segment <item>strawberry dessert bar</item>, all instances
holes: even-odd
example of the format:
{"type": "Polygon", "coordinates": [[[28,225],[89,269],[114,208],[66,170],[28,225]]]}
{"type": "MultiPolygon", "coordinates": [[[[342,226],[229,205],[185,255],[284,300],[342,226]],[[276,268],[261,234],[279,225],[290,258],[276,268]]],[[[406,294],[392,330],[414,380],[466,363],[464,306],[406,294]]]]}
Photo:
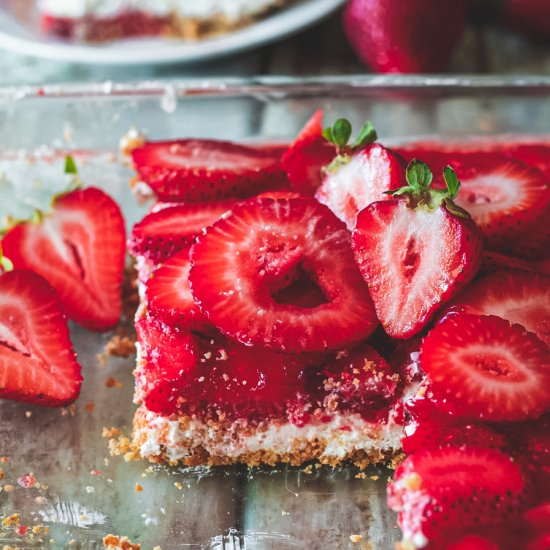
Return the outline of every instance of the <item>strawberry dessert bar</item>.
{"type": "Polygon", "coordinates": [[[224,0],[219,2],[211,0],[159,0],[152,2],[148,0],[97,0],[92,2],[88,0],[39,0],[38,6],[42,17],[42,28],[47,32],[63,38],[98,42],[138,36],[162,36],[194,40],[210,35],[228,32],[251,23],[271,11],[278,9],[284,4],[286,0],[224,0]]]}

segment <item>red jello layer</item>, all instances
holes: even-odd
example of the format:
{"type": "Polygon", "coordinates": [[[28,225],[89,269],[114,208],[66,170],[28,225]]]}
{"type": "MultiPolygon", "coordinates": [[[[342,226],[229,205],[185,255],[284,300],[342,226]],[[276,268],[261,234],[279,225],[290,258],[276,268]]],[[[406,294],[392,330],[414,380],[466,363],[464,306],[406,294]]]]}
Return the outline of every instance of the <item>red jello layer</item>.
{"type": "Polygon", "coordinates": [[[353,350],[330,354],[285,354],[261,348],[245,346],[217,334],[213,338],[173,327],[147,315],[142,315],[136,324],[140,348],[140,360],[137,374],[138,396],[150,411],[165,415],[180,414],[195,415],[199,418],[243,418],[253,422],[282,417],[296,425],[306,425],[314,412],[318,419],[321,411],[329,418],[336,412],[355,412],[370,422],[385,422],[396,399],[399,377],[369,345],[362,344],[353,350]]]}

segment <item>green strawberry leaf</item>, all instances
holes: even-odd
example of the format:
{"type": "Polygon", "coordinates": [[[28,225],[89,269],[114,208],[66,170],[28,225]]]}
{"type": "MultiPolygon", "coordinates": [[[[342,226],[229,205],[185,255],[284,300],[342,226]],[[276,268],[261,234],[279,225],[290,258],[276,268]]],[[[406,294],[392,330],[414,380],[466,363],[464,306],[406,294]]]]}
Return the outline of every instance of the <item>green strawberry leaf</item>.
{"type": "Polygon", "coordinates": [[[410,186],[418,193],[424,192],[428,190],[433,180],[433,174],[428,165],[421,161],[414,158],[407,167],[406,174],[406,179],[410,186]]]}
{"type": "Polygon", "coordinates": [[[334,124],[332,130],[332,134],[334,143],[339,147],[344,147],[347,145],[352,133],[352,127],[350,122],[346,119],[341,118],[337,120],[334,124]]]}
{"type": "Polygon", "coordinates": [[[77,175],[78,173],[78,169],[76,163],[74,159],[71,155],[67,155],[65,158],[65,164],[64,173],[66,174],[70,174],[77,175]]]}
{"type": "Polygon", "coordinates": [[[443,175],[449,194],[450,198],[452,199],[456,198],[461,185],[457,175],[453,168],[450,166],[446,166],[443,171],[443,175]]]}
{"type": "Polygon", "coordinates": [[[377,133],[374,127],[370,121],[367,121],[361,128],[358,134],[353,143],[353,147],[361,147],[368,144],[373,143],[378,139],[377,133]]]}

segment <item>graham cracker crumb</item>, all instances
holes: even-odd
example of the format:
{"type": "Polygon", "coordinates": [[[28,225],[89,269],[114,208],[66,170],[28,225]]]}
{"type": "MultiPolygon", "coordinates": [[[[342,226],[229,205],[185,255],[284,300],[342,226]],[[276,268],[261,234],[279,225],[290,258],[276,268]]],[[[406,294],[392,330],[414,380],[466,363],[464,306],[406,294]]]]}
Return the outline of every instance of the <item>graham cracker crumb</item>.
{"type": "Polygon", "coordinates": [[[120,388],[122,387],[122,383],[114,377],[110,376],[111,377],[108,377],[104,385],[108,388],[120,388]]]}
{"type": "Polygon", "coordinates": [[[5,475],[5,473],[3,469],[1,467],[0,470],[0,479],[4,479],[5,475]]]}
{"type": "Polygon", "coordinates": [[[7,484],[3,486],[3,489],[4,491],[9,493],[14,491],[15,487],[14,486],[10,484],[7,484]]]}
{"type": "Polygon", "coordinates": [[[134,487],[134,491],[137,492],[142,492],[144,490],[143,486],[138,483],[136,483],[134,487]]]}
{"type": "Polygon", "coordinates": [[[15,513],[2,519],[2,526],[7,527],[16,527],[20,525],[21,518],[19,513],[15,513]]]}
{"type": "Polygon", "coordinates": [[[182,490],[183,488],[183,486],[181,482],[174,482],[174,486],[179,490],[182,490]]]}
{"type": "Polygon", "coordinates": [[[102,437],[105,438],[113,438],[118,436],[122,434],[120,429],[115,427],[107,428],[108,427],[103,427],[102,432],[102,437]]]}
{"type": "Polygon", "coordinates": [[[137,543],[135,544],[130,541],[128,537],[124,536],[119,536],[110,534],[103,537],[103,543],[104,547],[108,550],[141,550],[141,544],[137,543]]]}
{"type": "Polygon", "coordinates": [[[357,479],[366,479],[367,475],[363,472],[359,472],[361,473],[357,473],[354,477],[357,479]]]}
{"type": "Polygon", "coordinates": [[[90,403],[86,403],[85,406],[86,411],[90,412],[91,413],[93,412],[95,408],[95,404],[92,402],[88,402],[90,403]]]}
{"type": "Polygon", "coordinates": [[[357,543],[361,542],[363,537],[359,534],[351,534],[349,538],[354,544],[357,543]]]}
{"type": "Polygon", "coordinates": [[[301,471],[304,473],[309,475],[313,473],[313,467],[312,465],[308,465],[301,471]]]}

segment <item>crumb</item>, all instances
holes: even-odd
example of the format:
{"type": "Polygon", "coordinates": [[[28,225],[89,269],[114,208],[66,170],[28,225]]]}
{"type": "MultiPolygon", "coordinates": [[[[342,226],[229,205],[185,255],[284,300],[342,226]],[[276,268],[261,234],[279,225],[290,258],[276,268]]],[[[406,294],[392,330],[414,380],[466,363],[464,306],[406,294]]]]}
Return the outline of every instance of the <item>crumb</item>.
{"type": "Polygon", "coordinates": [[[281,511],[281,516],[286,516],[290,515],[290,512],[289,512],[282,510],[281,511]]]}
{"type": "Polygon", "coordinates": [[[362,541],[362,536],[359,534],[353,534],[348,538],[354,543],[358,543],[362,541]]]}
{"type": "Polygon", "coordinates": [[[140,457],[138,449],[132,445],[130,441],[127,437],[120,435],[117,440],[113,438],[109,440],[109,451],[112,456],[118,456],[122,455],[125,462],[129,462],[134,460],[138,460],[142,457],[140,457]]]}
{"type": "Polygon", "coordinates": [[[103,537],[103,543],[104,547],[108,550],[141,550],[141,544],[134,544],[125,536],[118,536],[110,534],[103,537]]]}
{"type": "Polygon", "coordinates": [[[357,479],[366,479],[367,476],[366,475],[364,472],[359,472],[361,473],[357,473],[354,477],[357,479]]]}
{"type": "Polygon", "coordinates": [[[144,488],[143,487],[143,486],[138,483],[136,483],[134,487],[135,492],[142,492],[144,488]]]}
{"type": "Polygon", "coordinates": [[[7,456],[4,456],[0,457],[0,462],[3,463],[7,463],[9,462],[9,458],[7,456]]]}
{"type": "Polygon", "coordinates": [[[369,477],[371,478],[369,479],[376,481],[380,479],[380,476],[378,475],[373,475],[369,477]]]}
{"type": "Polygon", "coordinates": [[[94,469],[90,471],[90,475],[94,476],[98,476],[102,474],[102,472],[100,470],[94,469]]]}
{"type": "Polygon", "coordinates": [[[43,526],[44,525],[36,525],[31,528],[33,534],[38,535],[42,533],[48,534],[49,530],[48,528],[43,526]]]}
{"type": "Polygon", "coordinates": [[[95,492],[95,491],[94,487],[90,486],[86,486],[85,490],[86,492],[86,493],[90,494],[95,492]]]}
{"type": "Polygon", "coordinates": [[[21,521],[20,515],[19,513],[15,513],[2,519],[2,526],[7,527],[16,527],[20,525],[20,519],[21,521]]]}
{"type": "Polygon", "coordinates": [[[146,140],[145,135],[137,130],[135,127],[131,127],[120,139],[119,144],[119,148],[121,153],[126,156],[130,156],[133,150],[144,145],[146,140]]]}
{"type": "Polygon", "coordinates": [[[183,488],[183,486],[181,482],[174,482],[174,486],[179,490],[182,490],[183,488]]]}
{"type": "Polygon", "coordinates": [[[44,496],[38,496],[35,498],[35,502],[38,504],[42,504],[40,505],[46,504],[47,500],[44,496]]]}
{"type": "Polygon", "coordinates": [[[122,387],[122,383],[120,381],[113,377],[108,377],[104,385],[108,388],[118,388],[122,387]]]}
{"type": "Polygon", "coordinates": [[[121,431],[119,428],[111,427],[112,428],[103,427],[102,432],[102,437],[105,438],[109,438],[116,437],[120,435],[121,435],[121,431]]]}
{"type": "Polygon", "coordinates": [[[313,466],[312,465],[308,465],[301,471],[304,473],[310,475],[308,474],[312,474],[313,468],[313,466]]]}
{"type": "Polygon", "coordinates": [[[5,477],[5,473],[3,469],[1,467],[0,470],[0,479],[3,479],[5,477]]]}
{"type": "Polygon", "coordinates": [[[85,406],[86,411],[90,412],[91,413],[93,412],[95,408],[95,404],[92,402],[88,403],[86,403],[85,406]]]}
{"type": "Polygon", "coordinates": [[[25,414],[26,417],[29,418],[32,416],[32,411],[26,411],[25,414]]]}
{"type": "Polygon", "coordinates": [[[19,536],[23,536],[27,535],[28,531],[29,531],[29,527],[25,525],[20,525],[16,528],[16,532],[19,536]]]}
{"type": "Polygon", "coordinates": [[[127,358],[136,353],[135,340],[127,335],[121,334],[114,334],[105,345],[102,352],[96,356],[101,365],[104,366],[108,357],[116,357],[127,358]]]}
{"type": "Polygon", "coordinates": [[[14,492],[12,491],[16,488],[14,486],[10,484],[7,484],[3,486],[3,490],[6,492],[14,492]]]}
{"type": "Polygon", "coordinates": [[[163,549],[159,546],[156,546],[152,549],[155,550],[161,550],[163,549]]]}
{"type": "Polygon", "coordinates": [[[17,482],[21,487],[26,488],[31,488],[36,486],[37,482],[36,478],[33,473],[28,473],[30,474],[20,476],[17,480],[17,482]]]}

